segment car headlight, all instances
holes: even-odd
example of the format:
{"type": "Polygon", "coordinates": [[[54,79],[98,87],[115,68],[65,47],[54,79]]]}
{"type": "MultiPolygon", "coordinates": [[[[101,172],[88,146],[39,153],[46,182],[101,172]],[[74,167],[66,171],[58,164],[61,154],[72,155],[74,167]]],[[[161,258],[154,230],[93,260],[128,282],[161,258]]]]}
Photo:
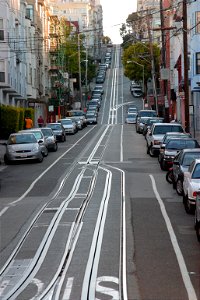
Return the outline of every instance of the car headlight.
{"type": "Polygon", "coordinates": [[[36,144],[34,147],[33,145],[32,152],[37,152],[38,150],[38,146],[36,144]]]}
{"type": "Polygon", "coordinates": [[[16,152],[13,148],[9,148],[7,149],[8,153],[15,153],[16,152]]]}

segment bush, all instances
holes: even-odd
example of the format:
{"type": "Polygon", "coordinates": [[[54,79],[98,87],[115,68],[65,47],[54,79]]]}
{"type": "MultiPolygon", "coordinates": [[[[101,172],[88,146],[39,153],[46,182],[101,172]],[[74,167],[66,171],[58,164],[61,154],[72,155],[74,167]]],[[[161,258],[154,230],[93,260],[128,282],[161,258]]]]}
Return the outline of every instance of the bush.
{"type": "Polygon", "coordinates": [[[34,117],[34,110],[30,108],[27,109],[10,106],[0,105],[0,126],[1,130],[0,133],[0,137],[4,139],[7,139],[11,133],[24,129],[24,122],[25,116],[30,116],[33,121],[34,117]]]}

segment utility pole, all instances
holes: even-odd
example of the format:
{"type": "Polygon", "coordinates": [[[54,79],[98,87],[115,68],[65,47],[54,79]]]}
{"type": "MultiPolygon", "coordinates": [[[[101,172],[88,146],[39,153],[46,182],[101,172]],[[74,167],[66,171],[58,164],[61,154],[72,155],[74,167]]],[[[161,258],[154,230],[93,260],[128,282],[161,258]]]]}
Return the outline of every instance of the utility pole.
{"type": "Polygon", "coordinates": [[[147,20],[148,32],[150,48],[151,61],[152,73],[153,90],[154,96],[155,106],[157,114],[158,116],[158,102],[157,91],[155,75],[155,66],[154,55],[153,51],[152,38],[150,28],[150,13],[148,10],[147,20]]]}
{"type": "Polygon", "coordinates": [[[184,65],[184,93],[185,97],[184,102],[185,100],[185,131],[188,132],[189,132],[190,128],[189,123],[189,95],[188,76],[188,68],[189,70],[188,63],[188,42],[187,19],[187,0],[183,0],[183,47],[184,65]]]}
{"type": "Polygon", "coordinates": [[[79,85],[80,97],[81,109],[83,105],[81,104],[83,104],[82,101],[82,87],[81,80],[82,82],[81,75],[81,64],[80,49],[80,33],[78,33],[78,59],[79,75],[79,85]]]}
{"type": "MultiPolygon", "coordinates": [[[[165,33],[164,29],[165,25],[164,18],[163,1],[164,0],[160,0],[160,11],[161,29],[161,40],[162,44],[161,53],[161,68],[166,68],[166,52],[165,33]]],[[[166,80],[163,80],[163,87],[164,99],[167,100],[167,84],[166,80]]],[[[165,103],[165,118],[168,122],[169,120],[169,108],[168,108],[165,103]]]]}

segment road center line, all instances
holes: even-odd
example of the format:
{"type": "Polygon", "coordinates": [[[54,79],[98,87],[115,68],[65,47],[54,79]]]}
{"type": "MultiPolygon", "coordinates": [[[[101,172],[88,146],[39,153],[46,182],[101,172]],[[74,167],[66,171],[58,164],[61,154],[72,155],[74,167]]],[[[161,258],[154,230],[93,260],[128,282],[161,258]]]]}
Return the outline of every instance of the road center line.
{"type": "Polygon", "coordinates": [[[153,190],[157,200],[160,206],[161,212],[165,221],[167,229],[169,233],[170,238],[179,266],[180,270],[183,280],[188,296],[188,300],[197,300],[197,297],[193,286],[190,277],[189,277],[187,268],[181,251],[174,231],[170,220],[165,208],[165,206],[158,192],[156,184],[154,177],[150,173],[150,177],[152,184],[153,190]]]}

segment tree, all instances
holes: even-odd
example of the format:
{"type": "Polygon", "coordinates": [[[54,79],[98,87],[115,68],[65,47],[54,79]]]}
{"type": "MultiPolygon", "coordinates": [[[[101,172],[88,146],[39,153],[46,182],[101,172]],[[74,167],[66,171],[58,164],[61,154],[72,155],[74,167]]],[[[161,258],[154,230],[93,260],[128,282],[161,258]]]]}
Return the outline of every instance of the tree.
{"type": "MultiPolygon", "coordinates": [[[[145,86],[148,79],[151,78],[151,72],[152,68],[151,61],[150,44],[148,43],[137,42],[126,49],[124,50],[122,60],[124,68],[124,75],[130,79],[130,80],[141,81],[143,80],[143,70],[142,66],[144,66],[144,82],[145,86]],[[141,67],[139,66],[142,65],[141,67]]],[[[160,48],[156,45],[158,44],[153,44],[153,52],[155,65],[155,69],[157,77],[159,76],[159,70],[160,52],[160,48]]]]}

